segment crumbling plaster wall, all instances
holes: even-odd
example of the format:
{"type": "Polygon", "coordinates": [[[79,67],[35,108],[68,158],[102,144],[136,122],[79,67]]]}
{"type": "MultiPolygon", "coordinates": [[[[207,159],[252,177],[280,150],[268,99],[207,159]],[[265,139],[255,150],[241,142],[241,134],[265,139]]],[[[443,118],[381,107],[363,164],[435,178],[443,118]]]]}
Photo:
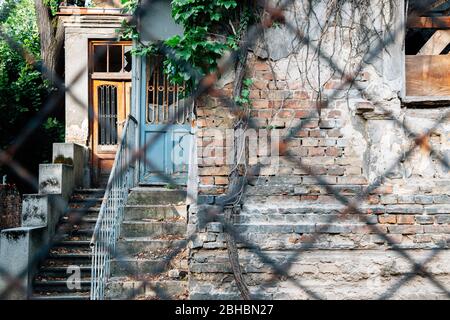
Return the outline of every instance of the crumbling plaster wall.
{"type": "MultiPolygon", "coordinates": [[[[305,45],[282,24],[265,31],[265,39],[254,47],[249,58],[248,77],[253,79],[250,95],[252,102],[251,116],[261,129],[278,130],[284,134],[300,123],[304,125],[290,141],[288,147],[298,160],[313,169],[313,176],[281,154],[278,166],[265,166],[246,188],[240,213],[234,216],[234,226],[240,237],[238,244],[244,277],[254,297],[269,298],[408,298],[446,298],[445,294],[423,277],[415,277],[397,291],[389,291],[412,269],[412,263],[391,249],[395,246],[406,250],[413,259],[423,261],[433,248],[448,249],[450,226],[449,172],[433,157],[425,144],[413,151],[409,158],[400,161],[412,144],[411,134],[403,129],[404,124],[416,134],[432,127],[432,123],[448,110],[447,106],[411,108],[402,104],[404,79],[403,68],[402,2],[393,8],[385,7],[385,17],[393,13],[392,23],[387,27],[379,20],[365,22],[371,26],[366,49],[354,44],[364,29],[352,28],[330,28],[319,41],[320,24],[328,21],[324,1],[316,1],[316,21],[304,29],[305,1],[299,1],[284,11],[287,24],[296,26],[310,38],[310,46],[305,45]],[[343,214],[344,206],[314,177],[319,177],[351,201],[385,171],[389,171],[380,186],[358,202],[363,215],[343,214]],[[350,87],[337,71],[343,67],[348,75],[355,74],[355,80],[350,87]],[[289,273],[289,278],[275,275],[273,265],[289,273]],[[336,63],[332,65],[323,57],[331,55],[336,63]],[[361,59],[365,61],[360,69],[356,68],[361,59]],[[381,42],[385,41],[382,50],[377,50],[381,42]],[[320,51],[312,49],[320,43],[320,51]],[[314,239],[313,246],[305,248],[314,239]]],[[[216,198],[227,191],[228,175],[233,166],[222,163],[221,156],[227,151],[218,135],[233,127],[234,116],[218,98],[211,96],[198,100],[197,108],[198,121],[197,144],[199,171],[199,206],[190,209],[189,229],[195,237],[190,243],[190,298],[235,298],[239,296],[230,267],[221,217],[213,215],[216,198]]],[[[439,256],[427,265],[429,272],[444,284],[449,282],[449,250],[441,250],[439,256]]],[[[429,142],[443,156],[448,156],[449,138],[449,120],[441,122],[429,142]]],[[[231,97],[232,80],[221,81],[218,88],[231,97]]],[[[359,16],[348,10],[346,16],[358,21],[359,16]]],[[[257,160],[264,160],[268,154],[258,153],[257,160]]],[[[370,2],[376,12],[379,2],[370,2]]]]}

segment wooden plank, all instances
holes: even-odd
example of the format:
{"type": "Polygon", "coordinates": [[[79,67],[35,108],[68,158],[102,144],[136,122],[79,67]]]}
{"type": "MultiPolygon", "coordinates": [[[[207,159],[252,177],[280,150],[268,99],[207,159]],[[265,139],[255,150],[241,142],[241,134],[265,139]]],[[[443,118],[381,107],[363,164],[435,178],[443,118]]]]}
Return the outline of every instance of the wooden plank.
{"type": "Polygon", "coordinates": [[[450,96],[405,96],[402,100],[402,104],[408,106],[433,107],[442,106],[448,106],[450,103],[450,96]]]}
{"type": "Polygon", "coordinates": [[[450,55],[423,55],[415,56],[408,55],[405,57],[406,67],[406,96],[450,96],[450,55]]]}
{"type": "Polygon", "coordinates": [[[430,11],[437,8],[442,5],[446,3],[449,0],[436,0],[434,1],[430,4],[428,8],[430,11]]]}
{"type": "Polygon", "coordinates": [[[427,28],[446,29],[450,29],[450,16],[432,17],[420,17],[410,16],[408,19],[407,23],[407,27],[410,28],[427,28]]]}
{"type": "Polygon", "coordinates": [[[91,79],[96,80],[127,80],[131,79],[131,72],[114,72],[116,73],[109,72],[111,73],[105,72],[95,72],[91,74],[91,79]]]}
{"type": "Polygon", "coordinates": [[[436,30],[436,31],[420,50],[417,54],[418,55],[439,55],[447,46],[450,42],[450,30],[436,30]]]}

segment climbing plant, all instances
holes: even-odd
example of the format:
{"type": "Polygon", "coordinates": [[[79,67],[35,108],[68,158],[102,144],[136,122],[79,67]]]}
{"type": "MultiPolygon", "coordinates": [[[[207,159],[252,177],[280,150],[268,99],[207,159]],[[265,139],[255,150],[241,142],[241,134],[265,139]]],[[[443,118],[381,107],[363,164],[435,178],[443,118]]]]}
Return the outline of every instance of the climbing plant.
{"type": "MultiPolygon", "coordinates": [[[[173,54],[165,55],[164,65],[165,71],[173,83],[180,83],[187,82],[189,89],[196,85],[200,77],[215,70],[218,60],[226,50],[237,48],[241,29],[248,24],[251,18],[251,14],[249,1],[225,0],[175,0],[171,1],[172,9],[172,15],[176,23],[182,26],[184,30],[183,35],[176,35],[165,40],[163,44],[173,54]]],[[[144,55],[157,52],[155,43],[148,45],[140,44],[138,48],[134,50],[135,54],[144,55]]],[[[138,33],[135,26],[125,25],[122,34],[125,38],[138,39],[138,33]]],[[[130,13],[137,9],[137,0],[122,0],[126,11],[130,13]]]]}

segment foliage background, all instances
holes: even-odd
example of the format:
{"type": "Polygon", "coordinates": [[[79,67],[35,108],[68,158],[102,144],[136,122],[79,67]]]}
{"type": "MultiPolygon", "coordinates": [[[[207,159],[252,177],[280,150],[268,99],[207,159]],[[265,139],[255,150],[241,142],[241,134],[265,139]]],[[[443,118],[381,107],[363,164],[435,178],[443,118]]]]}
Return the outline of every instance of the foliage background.
{"type": "MultiPolygon", "coordinates": [[[[0,146],[4,151],[12,144],[27,124],[39,113],[52,90],[51,86],[43,80],[40,73],[32,66],[17,52],[11,49],[5,41],[0,38],[0,146]]],[[[57,109],[27,140],[14,156],[15,160],[37,177],[38,164],[51,161],[52,142],[64,141],[64,106],[60,105],[57,109]]],[[[22,46],[38,59],[40,55],[40,45],[33,0],[6,0],[1,3],[0,8],[1,12],[8,5],[11,9],[6,16],[0,16],[0,25],[2,31],[22,46]]],[[[5,166],[0,166],[0,175],[8,174],[8,182],[16,183],[22,193],[35,191],[17,177],[5,166]]]]}

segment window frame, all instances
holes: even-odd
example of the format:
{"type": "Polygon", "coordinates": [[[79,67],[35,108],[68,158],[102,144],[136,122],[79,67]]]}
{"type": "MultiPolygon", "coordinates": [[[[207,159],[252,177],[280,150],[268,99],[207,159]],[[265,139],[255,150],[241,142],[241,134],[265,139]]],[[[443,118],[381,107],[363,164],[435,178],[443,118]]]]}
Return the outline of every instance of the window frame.
{"type": "Polygon", "coordinates": [[[90,72],[89,73],[90,79],[95,80],[130,80],[132,76],[132,69],[128,72],[124,71],[124,63],[125,47],[133,48],[132,41],[124,40],[119,41],[111,40],[91,40],[89,44],[89,52],[90,58],[89,60],[90,64],[89,68],[90,72]],[[121,72],[109,72],[109,46],[115,46],[122,46],[122,56],[121,54],[122,63],[121,72]],[[103,45],[108,47],[106,54],[107,60],[106,64],[107,70],[106,72],[94,72],[94,54],[95,46],[101,46],[103,45]]]}
{"type": "MultiPolygon", "coordinates": [[[[450,103],[450,95],[407,95],[407,83],[406,54],[406,36],[409,26],[409,18],[407,9],[406,5],[409,0],[399,0],[399,8],[401,9],[400,16],[401,22],[403,26],[402,31],[401,37],[402,41],[401,46],[402,62],[402,88],[400,94],[400,99],[404,105],[412,105],[412,106],[417,104],[424,107],[428,106],[432,106],[447,105],[450,103]]],[[[422,17],[426,19],[428,17],[422,17]]]]}

